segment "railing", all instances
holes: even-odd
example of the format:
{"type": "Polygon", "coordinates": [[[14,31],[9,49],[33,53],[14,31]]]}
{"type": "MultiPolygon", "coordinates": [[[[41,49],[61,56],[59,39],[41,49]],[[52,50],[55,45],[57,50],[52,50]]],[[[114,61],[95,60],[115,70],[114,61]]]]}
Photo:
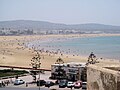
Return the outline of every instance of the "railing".
{"type": "Polygon", "coordinates": [[[11,69],[15,68],[18,69],[22,69],[35,70],[39,70],[48,71],[52,71],[49,69],[43,69],[45,68],[38,69],[37,67],[37,69],[29,67],[24,67],[16,66],[12,66],[0,65],[0,67],[5,68],[13,68],[11,69]]]}

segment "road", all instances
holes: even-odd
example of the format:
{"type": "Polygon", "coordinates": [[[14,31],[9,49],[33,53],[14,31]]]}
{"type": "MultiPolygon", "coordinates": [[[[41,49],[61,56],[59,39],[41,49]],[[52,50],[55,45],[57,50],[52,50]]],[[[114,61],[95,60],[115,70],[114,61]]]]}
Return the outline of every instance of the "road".
{"type": "MultiPolygon", "coordinates": [[[[45,74],[42,74],[41,72],[40,77],[41,80],[49,81],[53,81],[54,82],[56,80],[50,80],[49,77],[51,76],[51,72],[47,71],[45,71],[45,74]]],[[[19,77],[19,79],[21,79],[25,81],[26,83],[31,82],[33,81],[33,77],[30,75],[26,75],[28,76],[19,77]]],[[[15,81],[15,78],[10,78],[12,79],[6,79],[0,80],[1,81],[10,80],[15,81]]],[[[37,78],[40,76],[36,75],[37,78]]]]}
{"type": "MultiPolygon", "coordinates": [[[[8,87],[6,88],[0,88],[0,90],[39,90],[38,88],[14,88],[10,87],[12,88],[8,87]]],[[[40,88],[40,90],[46,90],[50,90],[47,88],[40,88]]]]}
{"type": "MultiPolygon", "coordinates": [[[[4,88],[0,88],[0,90],[39,90],[36,84],[28,84],[28,87],[26,87],[26,84],[18,85],[14,86],[16,85],[12,85],[14,84],[12,83],[10,84],[4,88]]],[[[50,80],[49,78],[51,74],[51,72],[46,71],[45,74],[40,74],[40,79],[43,80],[47,81],[51,81],[55,82],[55,80],[50,80]]],[[[72,90],[69,88],[59,88],[59,86],[57,85],[53,86],[49,87],[51,88],[43,87],[45,86],[40,87],[40,90],[48,90],[52,89],[61,90],[72,90]]],[[[27,83],[33,81],[33,77],[30,75],[22,77],[18,77],[23,80],[27,83]]],[[[74,90],[82,90],[80,89],[71,89],[74,90]]],[[[12,78],[13,82],[15,79],[16,78],[12,78]]],[[[5,80],[9,80],[11,79],[7,79],[5,80]]],[[[38,79],[38,74],[37,77],[38,79]]],[[[3,81],[6,79],[2,80],[3,81]]]]}
{"type": "MultiPolygon", "coordinates": [[[[0,88],[0,90],[39,90],[39,88],[19,88],[11,87],[7,87],[5,88],[0,88]]],[[[72,90],[69,88],[56,88],[56,90],[72,90]]],[[[52,90],[52,88],[49,88],[41,87],[40,90],[52,90]]],[[[83,90],[81,89],[71,89],[74,90],[83,90]]]]}

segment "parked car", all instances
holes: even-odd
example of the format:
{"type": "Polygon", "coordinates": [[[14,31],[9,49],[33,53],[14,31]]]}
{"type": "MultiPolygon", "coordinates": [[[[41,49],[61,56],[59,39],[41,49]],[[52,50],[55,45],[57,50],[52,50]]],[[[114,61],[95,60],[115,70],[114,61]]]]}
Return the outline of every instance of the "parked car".
{"type": "Polygon", "coordinates": [[[67,86],[67,82],[69,81],[65,80],[61,80],[59,83],[59,88],[65,88],[67,86]]]}
{"type": "Polygon", "coordinates": [[[87,88],[87,82],[82,82],[82,90],[86,90],[87,88]]]}
{"type": "Polygon", "coordinates": [[[67,87],[70,88],[74,87],[74,82],[69,81],[67,84],[67,87]]]}
{"type": "Polygon", "coordinates": [[[48,81],[45,83],[45,87],[48,87],[49,89],[49,87],[54,85],[54,82],[50,81],[48,81]]]}
{"type": "Polygon", "coordinates": [[[21,79],[17,79],[14,81],[14,85],[18,85],[23,84],[26,82],[21,79]]]}
{"type": "Polygon", "coordinates": [[[37,80],[37,86],[42,86],[46,84],[46,81],[44,80],[37,80]]]}
{"type": "Polygon", "coordinates": [[[74,83],[74,88],[77,89],[81,88],[82,86],[82,82],[80,81],[78,81],[74,83]]]}
{"type": "Polygon", "coordinates": [[[55,83],[55,85],[58,85],[59,84],[59,80],[56,80],[55,83]]]}

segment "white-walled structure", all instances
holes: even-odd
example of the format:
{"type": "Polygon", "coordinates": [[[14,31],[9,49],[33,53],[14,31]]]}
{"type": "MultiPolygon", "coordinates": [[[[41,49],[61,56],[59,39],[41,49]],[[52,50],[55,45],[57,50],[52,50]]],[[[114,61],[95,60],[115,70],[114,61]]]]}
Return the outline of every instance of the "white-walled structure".
{"type": "Polygon", "coordinates": [[[62,79],[66,79],[76,81],[77,80],[81,80],[81,74],[86,65],[86,63],[83,63],[79,62],[81,63],[77,62],[71,62],[71,63],[57,64],[55,64],[51,65],[51,77],[55,79],[59,79],[58,78],[62,79]]]}

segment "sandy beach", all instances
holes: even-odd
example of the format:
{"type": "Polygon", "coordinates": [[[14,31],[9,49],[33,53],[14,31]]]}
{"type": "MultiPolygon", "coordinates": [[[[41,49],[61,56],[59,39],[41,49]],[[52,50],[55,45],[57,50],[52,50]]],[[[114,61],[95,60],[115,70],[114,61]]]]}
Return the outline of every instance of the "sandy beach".
{"type": "MultiPolygon", "coordinates": [[[[72,35],[40,35],[24,36],[0,36],[0,65],[4,65],[19,66],[31,67],[30,63],[32,58],[36,53],[34,50],[35,49],[31,49],[25,46],[25,42],[26,43],[36,40],[45,40],[49,38],[62,38],[60,39],[65,38],[73,38],[84,37],[88,37],[105,36],[120,36],[120,34],[74,34],[72,35]]],[[[39,53],[41,57],[41,68],[51,69],[49,68],[51,68],[51,64],[54,64],[57,59],[57,58],[61,57],[64,61],[65,62],[86,62],[88,57],[80,56],[74,55],[76,56],[70,55],[65,55],[67,54],[62,55],[60,54],[56,54],[48,52],[47,53],[43,51],[44,52],[39,52],[39,53]]],[[[113,60],[100,60],[100,63],[96,64],[99,65],[107,64],[110,65],[120,65],[119,61],[113,60]]]]}

